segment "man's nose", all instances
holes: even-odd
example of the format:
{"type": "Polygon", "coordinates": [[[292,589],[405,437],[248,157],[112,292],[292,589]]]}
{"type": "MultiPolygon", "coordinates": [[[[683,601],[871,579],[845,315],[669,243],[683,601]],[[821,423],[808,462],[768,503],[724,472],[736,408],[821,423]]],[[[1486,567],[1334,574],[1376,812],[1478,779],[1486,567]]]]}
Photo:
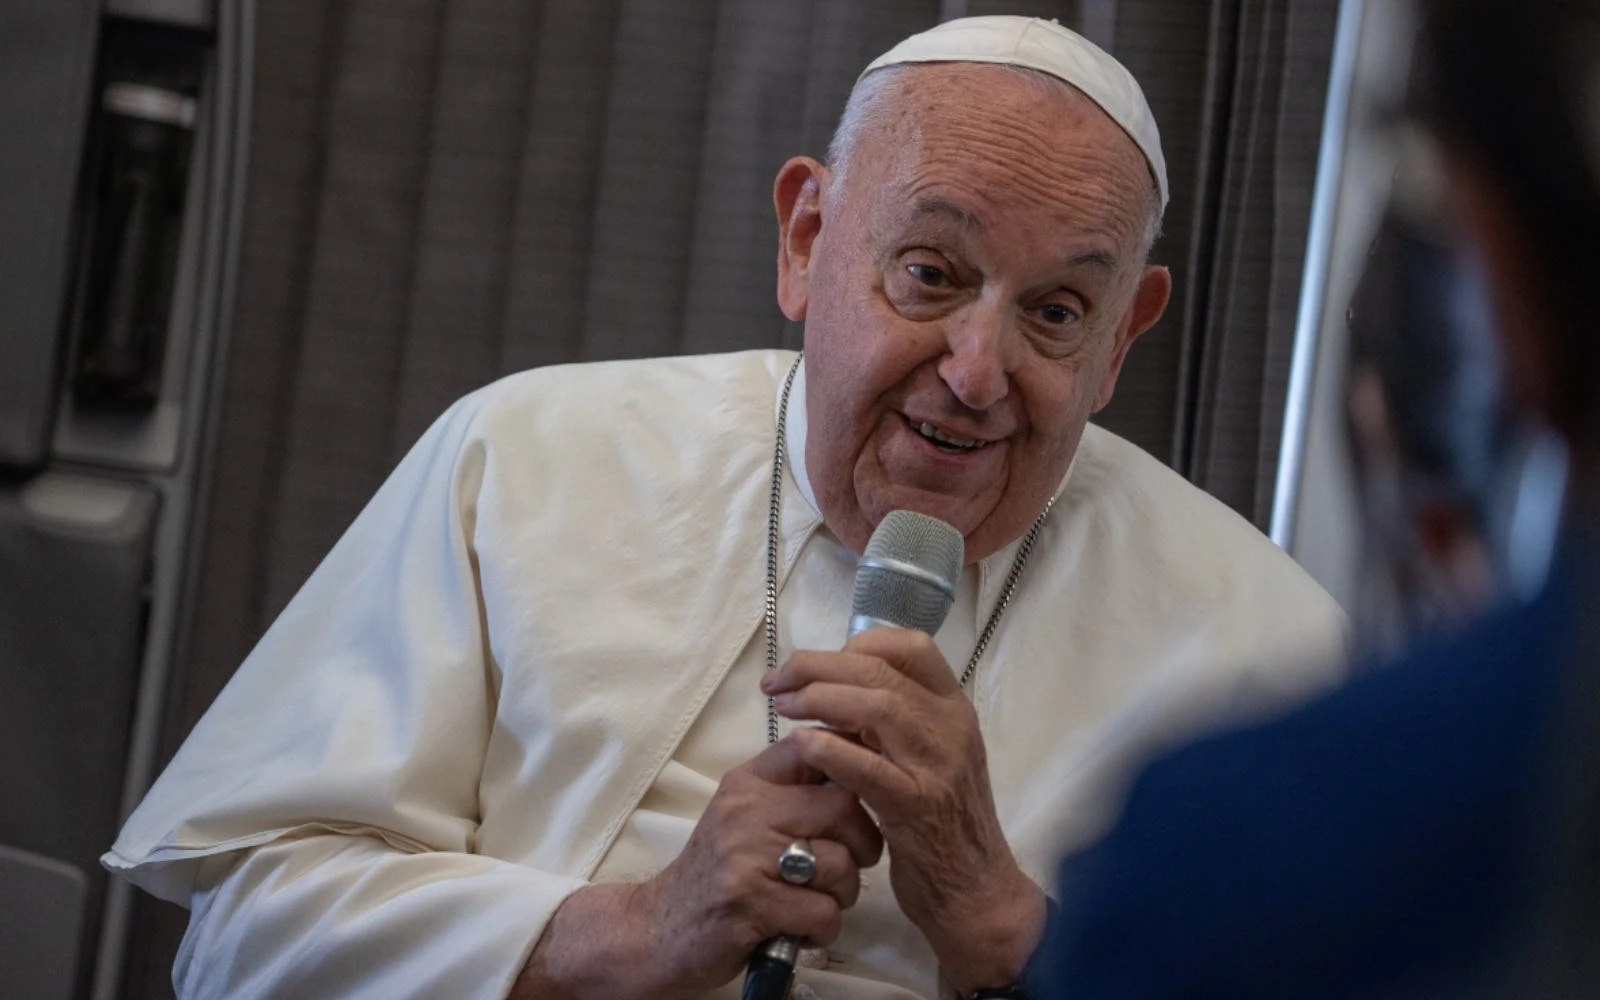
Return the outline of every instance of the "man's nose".
{"type": "Polygon", "coordinates": [[[983,410],[1001,401],[1009,392],[1009,374],[1012,369],[1017,333],[1012,327],[1011,310],[979,301],[956,318],[947,335],[947,352],[939,363],[938,372],[942,380],[961,403],[974,410],[983,410]]]}

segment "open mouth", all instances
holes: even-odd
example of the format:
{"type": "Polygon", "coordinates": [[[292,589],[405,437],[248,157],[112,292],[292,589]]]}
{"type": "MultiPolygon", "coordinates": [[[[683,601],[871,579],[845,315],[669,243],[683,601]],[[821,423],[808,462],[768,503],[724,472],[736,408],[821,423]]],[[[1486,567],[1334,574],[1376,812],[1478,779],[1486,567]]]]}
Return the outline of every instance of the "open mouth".
{"type": "Polygon", "coordinates": [[[962,438],[951,435],[926,422],[913,422],[912,426],[918,433],[941,451],[948,454],[966,454],[988,446],[991,442],[962,438]]]}

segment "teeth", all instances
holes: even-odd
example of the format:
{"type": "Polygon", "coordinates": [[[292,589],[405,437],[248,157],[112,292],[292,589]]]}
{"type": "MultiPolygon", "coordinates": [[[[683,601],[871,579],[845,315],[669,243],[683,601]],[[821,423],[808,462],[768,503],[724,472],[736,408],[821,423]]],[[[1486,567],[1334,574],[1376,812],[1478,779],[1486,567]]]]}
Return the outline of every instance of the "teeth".
{"type": "Polygon", "coordinates": [[[923,436],[940,444],[962,449],[972,449],[980,446],[983,442],[971,439],[963,439],[949,435],[926,422],[922,422],[917,429],[923,436]]]}

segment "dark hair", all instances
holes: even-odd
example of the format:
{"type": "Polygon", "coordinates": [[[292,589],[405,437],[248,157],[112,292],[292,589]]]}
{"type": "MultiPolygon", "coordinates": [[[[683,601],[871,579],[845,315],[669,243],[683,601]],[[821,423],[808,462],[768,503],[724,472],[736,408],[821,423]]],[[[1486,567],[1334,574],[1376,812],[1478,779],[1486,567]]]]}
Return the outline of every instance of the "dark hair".
{"type": "Polygon", "coordinates": [[[1600,0],[1423,0],[1424,27],[1419,55],[1416,100],[1421,118],[1440,138],[1452,156],[1465,157],[1483,170],[1511,211],[1556,329],[1554,419],[1568,433],[1589,429],[1595,420],[1596,336],[1600,328],[1600,152],[1600,0]]]}

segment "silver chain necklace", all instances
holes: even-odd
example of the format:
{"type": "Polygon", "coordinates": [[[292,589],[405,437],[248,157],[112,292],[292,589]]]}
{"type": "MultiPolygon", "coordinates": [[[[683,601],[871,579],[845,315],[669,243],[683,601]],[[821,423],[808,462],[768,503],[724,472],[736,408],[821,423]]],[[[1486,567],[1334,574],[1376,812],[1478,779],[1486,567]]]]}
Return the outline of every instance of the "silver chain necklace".
{"type": "MultiPolygon", "coordinates": [[[[777,582],[778,570],[777,543],[780,521],[783,470],[786,456],[786,432],[787,412],[792,386],[803,359],[803,353],[794,360],[784,382],[779,405],[767,528],[767,564],[764,615],[767,671],[778,667],[777,582]]],[[[1022,539],[994,609],[982,629],[960,679],[960,686],[965,689],[975,673],[976,668],[1012,598],[1021,574],[1055,501],[1052,496],[1022,539]]],[[[778,741],[778,719],[773,698],[767,698],[767,736],[769,745],[778,741]]]]}

